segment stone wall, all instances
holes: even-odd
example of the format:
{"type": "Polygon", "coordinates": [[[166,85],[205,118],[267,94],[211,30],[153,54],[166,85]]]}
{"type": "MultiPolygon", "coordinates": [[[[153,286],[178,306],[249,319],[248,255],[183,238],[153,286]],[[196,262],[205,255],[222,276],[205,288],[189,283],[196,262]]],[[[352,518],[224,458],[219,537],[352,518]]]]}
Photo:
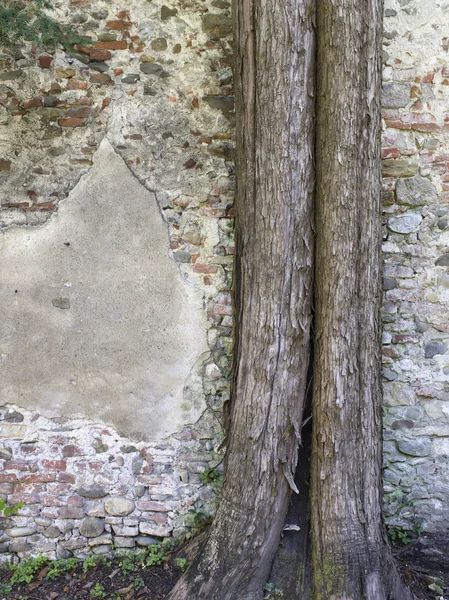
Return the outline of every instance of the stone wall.
{"type": "Polygon", "coordinates": [[[0,561],[42,552],[52,556],[80,556],[143,545],[187,529],[194,515],[214,512],[215,491],[200,481],[200,473],[220,464],[221,406],[228,397],[231,333],[230,271],[232,266],[233,136],[233,102],[231,87],[230,3],[220,0],[147,1],[66,0],[55,4],[59,20],[72,24],[94,42],[69,54],[26,47],[0,57],[0,199],[1,246],[0,405],[0,495],[10,503],[24,502],[17,516],[2,522],[0,561]]]}
{"type": "Polygon", "coordinates": [[[449,277],[449,4],[442,2],[420,2],[413,0],[387,0],[385,9],[383,114],[384,212],[385,226],[384,235],[385,289],[383,345],[385,416],[385,512],[389,526],[431,535],[446,535],[449,525],[449,356],[449,323],[448,319],[449,277]]]}

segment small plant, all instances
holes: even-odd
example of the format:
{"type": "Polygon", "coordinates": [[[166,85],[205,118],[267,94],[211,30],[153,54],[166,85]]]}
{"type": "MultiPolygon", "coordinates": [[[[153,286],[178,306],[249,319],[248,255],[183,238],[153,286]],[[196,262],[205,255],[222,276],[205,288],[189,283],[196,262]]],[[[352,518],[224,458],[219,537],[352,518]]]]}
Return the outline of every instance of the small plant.
{"type": "Polygon", "coordinates": [[[0,516],[6,516],[4,517],[15,515],[19,512],[17,511],[25,504],[22,502],[20,502],[13,505],[8,505],[4,499],[0,499],[0,516]]]}
{"type": "Polygon", "coordinates": [[[49,561],[45,556],[40,556],[33,558],[31,558],[17,565],[10,565],[9,568],[14,572],[9,582],[12,585],[22,583],[31,583],[36,575],[49,561]]]}
{"type": "Polygon", "coordinates": [[[134,590],[137,591],[141,589],[145,586],[145,582],[143,578],[141,577],[135,577],[132,579],[133,587],[134,585],[134,590]]]}
{"type": "Polygon", "coordinates": [[[188,563],[189,564],[187,559],[182,557],[177,557],[176,559],[176,563],[179,568],[183,570],[184,570],[188,567],[188,563]]]}
{"type": "Polygon", "coordinates": [[[283,594],[282,590],[279,589],[274,587],[274,584],[268,582],[265,586],[264,591],[268,594],[264,596],[264,600],[274,600],[278,598],[283,598],[284,594],[283,594]]]}
{"type": "Polygon", "coordinates": [[[145,565],[150,566],[159,565],[166,561],[167,557],[163,551],[160,544],[157,544],[148,546],[146,559],[145,560],[145,565]]]}
{"type": "Polygon", "coordinates": [[[70,558],[68,559],[64,559],[53,561],[49,564],[49,569],[45,578],[45,579],[49,580],[53,580],[57,578],[64,573],[72,571],[76,568],[79,562],[78,558],[70,558]]]}
{"type": "Polygon", "coordinates": [[[401,543],[405,545],[411,541],[406,531],[398,526],[393,526],[388,528],[388,534],[391,540],[395,543],[401,543]]]}
{"type": "Polygon", "coordinates": [[[101,583],[97,582],[94,587],[90,590],[90,594],[92,598],[104,598],[108,597],[101,583]]]}
{"type": "Polygon", "coordinates": [[[11,592],[12,590],[13,589],[11,584],[7,583],[6,584],[2,583],[1,585],[0,583],[0,595],[7,594],[11,592]]]}
{"type": "Polygon", "coordinates": [[[102,555],[98,556],[88,556],[83,562],[83,572],[85,573],[91,568],[95,567],[100,564],[102,564],[108,566],[112,563],[111,562],[106,556],[102,555]]]}
{"type": "Polygon", "coordinates": [[[206,468],[199,476],[199,481],[205,485],[217,482],[221,480],[222,479],[222,475],[217,469],[213,468],[206,468]]]}
{"type": "Polygon", "coordinates": [[[121,568],[122,574],[125,578],[129,573],[136,571],[137,569],[136,560],[134,556],[125,556],[119,563],[119,567],[121,568]]]}

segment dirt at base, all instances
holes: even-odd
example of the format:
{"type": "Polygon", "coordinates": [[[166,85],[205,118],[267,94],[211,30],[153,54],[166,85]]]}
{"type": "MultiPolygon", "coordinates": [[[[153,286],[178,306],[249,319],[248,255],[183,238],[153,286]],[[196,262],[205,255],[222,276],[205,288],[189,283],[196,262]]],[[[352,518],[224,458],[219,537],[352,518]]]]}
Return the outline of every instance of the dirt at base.
{"type": "MultiPolygon", "coordinates": [[[[163,600],[175,584],[182,572],[171,559],[163,565],[141,568],[129,573],[123,574],[123,568],[119,566],[119,560],[115,560],[109,565],[97,565],[84,572],[81,564],[70,572],[63,573],[58,577],[52,580],[46,579],[48,571],[47,566],[42,569],[31,583],[22,583],[14,585],[13,590],[7,593],[0,593],[0,600],[132,600],[163,600]]],[[[0,584],[7,584],[11,577],[11,572],[5,569],[0,569],[0,584]]]]}

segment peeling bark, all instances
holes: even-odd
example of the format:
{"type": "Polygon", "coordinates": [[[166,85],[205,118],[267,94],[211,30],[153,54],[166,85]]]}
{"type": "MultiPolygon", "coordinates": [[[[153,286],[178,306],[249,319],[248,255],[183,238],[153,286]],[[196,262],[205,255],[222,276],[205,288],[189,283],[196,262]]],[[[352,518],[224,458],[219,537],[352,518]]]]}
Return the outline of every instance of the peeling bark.
{"type": "Polygon", "coordinates": [[[310,337],[313,246],[312,228],[314,117],[314,0],[263,1],[238,0],[234,3],[236,108],[237,112],[237,158],[235,300],[236,334],[234,377],[222,498],[203,553],[187,571],[170,595],[169,600],[247,600],[260,599],[280,537],[294,478],[304,401],[310,337]]]}

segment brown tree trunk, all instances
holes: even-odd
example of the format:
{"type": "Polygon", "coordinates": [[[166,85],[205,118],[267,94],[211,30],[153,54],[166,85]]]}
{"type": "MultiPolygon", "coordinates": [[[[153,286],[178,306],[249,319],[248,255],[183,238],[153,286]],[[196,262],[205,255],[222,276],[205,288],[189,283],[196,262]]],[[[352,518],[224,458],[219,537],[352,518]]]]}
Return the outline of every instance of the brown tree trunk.
{"type": "Polygon", "coordinates": [[[315,598],[380,600],[409,597],[399,581],[388,550],[381,512],[381,444],[382,440],[380,358],[381,246],[380,163],[380,107],[382,0],[317,0],[318,71],[317,92],[317,171],[316,268],[315,272],[316,316],[313,410],[312,497],[311,505],[315,598]]]}
{"type": "Polygon", "coordinates": [[[235,288],[236,342],[233,389],[222,498],[204,550],[169,595],[169,600],[247,600],[260,598],[280,536],[289,499],[300,441],[310,337],[313,249],[312,227],[315,61],[313,0],[264,1],[236,0],[234,4],[237,135],[236,255],[235,288]]]}

